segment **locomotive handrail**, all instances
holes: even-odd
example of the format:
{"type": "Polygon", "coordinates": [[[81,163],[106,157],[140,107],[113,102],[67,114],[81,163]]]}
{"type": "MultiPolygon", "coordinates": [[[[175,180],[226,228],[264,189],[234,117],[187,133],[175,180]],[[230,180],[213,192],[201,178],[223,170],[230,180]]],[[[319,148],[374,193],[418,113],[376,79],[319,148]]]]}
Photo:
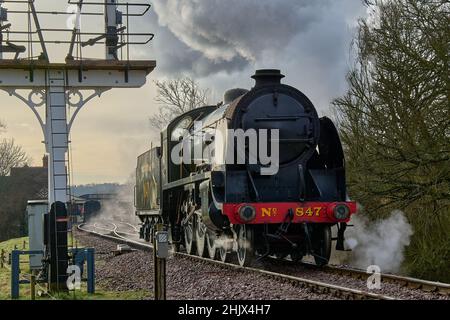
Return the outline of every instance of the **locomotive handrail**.
{"type": "Polygon", "coordinates": [[[192,183],[206,180],[210,178],[211,176],[211,172],[202,172],[204,173],[197,174],[193,176],[191,176],[172,182],[163,185],[163,190],[164,190],[181,186],[192,183]]]}

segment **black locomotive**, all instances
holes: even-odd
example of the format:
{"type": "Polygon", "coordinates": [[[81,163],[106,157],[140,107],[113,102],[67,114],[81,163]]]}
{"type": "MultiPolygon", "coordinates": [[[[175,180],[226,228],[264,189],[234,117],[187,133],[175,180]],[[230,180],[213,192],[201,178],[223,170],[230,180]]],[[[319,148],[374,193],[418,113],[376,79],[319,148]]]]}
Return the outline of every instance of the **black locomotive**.
{"type": "Polygon", "coordinates": [[[177,250],[182,245],[188,253],[227,261],[236,256],[240,265],[249,265],[256,256],[274,255],[280,258],[290,255],[292,260],[297,261],[307,254],[313,255],[318,265],[328,264],[332,241],[331,226],[338,225],[336,249],[343,250],[344,232],[351,215],[356,212],[356,203],[347,200],[343,149],[335,126],[329,118],[319,118],[315,108],[309,99],[297,89],[280,83],[283,76],[279,70],[258,70],[252,78],[257,82],[251,90],[235,89],[226,92],[223,103],[215,106],[207,106],[192,110],[174,119],[161,134],[160,147],[153,148],[139,157],[136,172],[136,213],[142,221],[140,236],[150,242],[155,224],[162,221],[170,231],[173,244],[177,250]]]}

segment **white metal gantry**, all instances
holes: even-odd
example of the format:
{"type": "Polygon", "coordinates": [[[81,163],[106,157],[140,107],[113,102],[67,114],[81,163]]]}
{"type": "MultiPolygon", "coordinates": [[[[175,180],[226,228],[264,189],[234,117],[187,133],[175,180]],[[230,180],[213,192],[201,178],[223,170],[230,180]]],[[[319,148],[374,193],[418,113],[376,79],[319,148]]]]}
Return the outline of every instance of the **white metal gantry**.
{"type": "MultiPolygon", "coordinates": [[[[119,36],[129,38],[130,34],[123,34],[124,27],[120,27],[122,14],[118,9],[116,0],[104,0],[104,10],[105,34],[84,42],[76,42],[82,46],[94,45],[104,38],[105,50],[105,60],[72,59],[72,53],[76,35],[83,35],[77,27],[74,28],[70,51],[65,63],[50,63],[47,54],[41,28],[37,20],[37,12],[34,7],[34,0],[26,1],[35,20],[36,29],[43,52],[40,59],[18,59],[19,53],[24,52],[24,48],[8,42],[6,46],[0,43],[0,89],[21,100],[34,112],[42,128],[46,150],[49,156],[48,169],[48,196],[49,206],[58,201],[65,203],[69,202],[68,195],[68,137],[74,121],[78,113],[86,103],[95,97],[100,97],[102,93],[113,88],[139,88],[145,84],[147,75],[155,68],[156,62],[152,60],[119,60],[117,56],[118,49],[130,43],[119,42],[119,36]],[[14,59],[3,59],[3,52],[14,52],[18,52],[14,59]],[[45,117],[40,117],[39,108],[45,108],[45,117]],[[74,109],[70,118],[68,108],[74,109]]],[[[10,28],[5,15],[0,14],[0,31],[10,28]]],[[[9,1],[0,1],[0,12],[6,13],[3,5],[9,1]]],[[[79,0],[76,4],[81,9],[82,5],[90,4],[79,0]]]]}

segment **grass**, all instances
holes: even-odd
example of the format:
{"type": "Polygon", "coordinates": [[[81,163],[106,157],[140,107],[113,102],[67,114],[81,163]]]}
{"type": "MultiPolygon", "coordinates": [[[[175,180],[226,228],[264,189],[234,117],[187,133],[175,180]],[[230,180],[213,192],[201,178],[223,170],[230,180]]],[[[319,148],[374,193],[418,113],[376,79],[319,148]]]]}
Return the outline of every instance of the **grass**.
{"type": "MultiPolygon", "coordinates": [[[[130,291],[116,292],[103,290],[97,283],[96,286],[96,294],[88,294],[86,288],[86,283],[82,283],[82,289],[74,292],[56,294],[52,296],[45,295],[40,298],[36,292],[36,300],[43,300],[55,299],[60,300],[140,300],[149,296],[149,291],[130,291]]],[[[11,289],[11,274],[10,267],[6,262],[4,268],[0,268],[0,300],[7,300],[11,299],[10,291],[11,289]]],[[[20,250],[28,250],[28,237],[13,239],[4,242],[0,242],[0,250],[4,249],[6,260],[10,252],[16,248],[20,250]]],[[[30,300],[30,284],[22,284],[20,287],[20,300],[30,300]]],[[[21,256],[21,261],[25,262],[21,264],[21,275],[29,274],[28,256],[21,256]]],[[[45,287],[45,284],[40,284],[40,287],[36,286],[36,291],[44,291],[45,287]]],[[[101,261],[98,261],[97,267],[101,266],[101,261]]]]}

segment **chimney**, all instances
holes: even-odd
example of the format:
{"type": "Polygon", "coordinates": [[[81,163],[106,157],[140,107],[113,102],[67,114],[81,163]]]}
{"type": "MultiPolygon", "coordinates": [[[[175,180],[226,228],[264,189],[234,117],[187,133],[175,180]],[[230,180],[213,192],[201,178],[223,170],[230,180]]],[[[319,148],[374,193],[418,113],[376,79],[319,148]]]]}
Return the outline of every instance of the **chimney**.
{"type": "Polygon", "coordinates": [[[280,85],[281,83],[281,79],[285,77],[281,72],[280,70],[274,69],[264,69],[260,70],[257,70],[255,74],[251,77],[256,81],[254,89],[262,86],[273,85],[280,85]]]}
{"type": "Polygon", "coordinates": [[[43,162],[43,166],[44,168],[48,168],[48,155],[44,155],[42,159],[43,162]]]}

